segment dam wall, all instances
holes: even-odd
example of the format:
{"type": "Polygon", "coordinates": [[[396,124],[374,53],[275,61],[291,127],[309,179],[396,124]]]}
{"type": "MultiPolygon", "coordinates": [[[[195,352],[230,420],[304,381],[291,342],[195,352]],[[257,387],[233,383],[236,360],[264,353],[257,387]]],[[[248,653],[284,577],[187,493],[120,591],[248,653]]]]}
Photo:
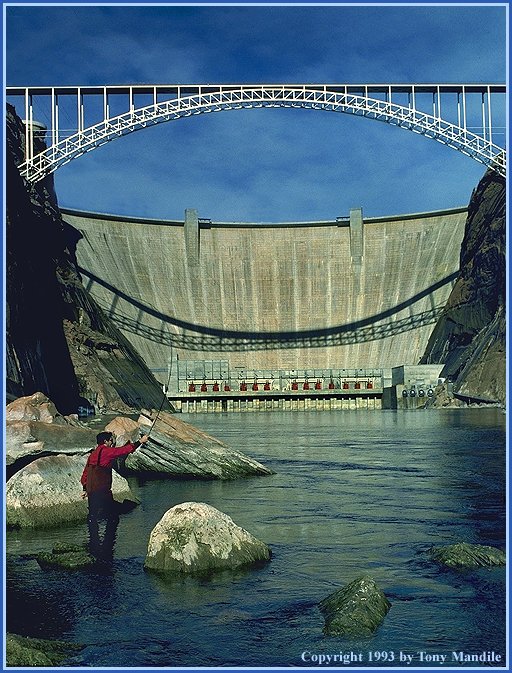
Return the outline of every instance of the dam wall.
{"type": "Polygon", "coordinates": [[[467,213],[465,208],[427,213],[365,219],[361,209],[353,209],[348,217],[331,221],[276,224],[215,223],[198,217],[196,210],[187,210],[183,221],[159,221],[62,209],[63,219],[75,229],[76,255],[84,285],[127,337],[160,381],[166,382],[169,359],[228,361],[232,369],[288,370],[314,368],[389,368],[406,364],[417,364],[424,352],[428,339],[455,282],[467,213]]]}

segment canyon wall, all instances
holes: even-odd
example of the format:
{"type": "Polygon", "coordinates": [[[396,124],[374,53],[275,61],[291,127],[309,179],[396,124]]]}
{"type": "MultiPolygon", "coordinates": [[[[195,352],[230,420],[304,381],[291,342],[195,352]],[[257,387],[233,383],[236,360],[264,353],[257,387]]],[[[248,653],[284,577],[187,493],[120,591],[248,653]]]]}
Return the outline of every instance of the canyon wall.
{"type": "Polygon", "coordinates": [[[41,391],[51,398],[62,414],[76,413],[79,406],[93,405],[96,409],[125,412],[143,407],[159,407],[162,399],[161,387],[138,354],[85,290],[72,253],[76,232],[62,220],[51,177],[32,186],[25,183],[16,167],[23,159],[24,127],[11,105],[7,106],[6,159],[6,391],[8,400],[41,391]]]}
{"type": "Polygon", "coordinates": [[[506,403],[506,188],[505,179],[488,169],[473,194],[469,206],[466,226],[460,254],[460,272],[442,315],[429,340],[422,362],[427,363],[433,362],[446,363],[442,375],[451,379],[454,392],[464,398],[477,401],[506,403]]]}

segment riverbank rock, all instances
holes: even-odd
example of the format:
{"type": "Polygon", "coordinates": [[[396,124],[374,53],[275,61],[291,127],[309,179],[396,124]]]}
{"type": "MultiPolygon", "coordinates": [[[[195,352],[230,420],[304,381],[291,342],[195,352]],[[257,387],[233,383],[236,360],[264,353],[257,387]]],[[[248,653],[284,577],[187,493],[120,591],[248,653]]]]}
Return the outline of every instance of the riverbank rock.
{"type": "Polygon", "coordinates": [[[79,423],[77,415],[64,416],[60,414],[52,401],[45,395],[41,392],[37,392],[32,395],[18,398],[7,405],[5,419],[7,421],[40,421],[44,423],[53,423],[63,425],[78,425],[79,423]]]}
{"type": "Polygon", "coordinates": [[[268,546],[234,523],[230,517],[211,506],[204,503],[186,502],[175,506],[167,511],[150,535],[144,567],[150,570],[168,573],[206,574],[211,572],[253,565],[270,560],[271,552],[268,546]]]}
{"type": "Polygon", "coordinates": [[[33,420],[20,420],[16,421],[7,421],[5,427],[6,433],[5,456],[8,478],[20,469],[37,458],[52,454],[77,454],[82,455],[91,451],[96,446],[96,431],[87,428],[70,425],[60,425],[33,420]]]}
{"type": "Polygon", "coordinates": [[[453,396],[453,392],[450,392],[453,386],[449,386],[447,382],[442,383],[435,387],[433,397],[426,399],[425,406],[427,408],[446,408],[450,409],[461,408],[465,408],[469,405],[464,401],[453,396]]]}
{"type": "Polygon", "coordinates": [[[122,446],[127,443],[134,442],[140,438],[139,426],[137,422],[129,417],[117,416],[105,426],[104,430],[115,434],[116,438],[116,446],[122,446]]]}
{"type": "Polygon", "coordinates": [[[257,461],[229,447],[222,442],[179,419],[174,415],[161,412],[153,426],[151,416],[144,413],[138,418],[138,425],[145,434],[151,429],[149,441],[127,457],[124,463],[123,471],[140,474],[181,478],[191,478],[229,480],[243,477],[274,474],[274,472],[257,461]]]}
{"type": "Polygon", "coordinates": [[[8,633],[6,636],[6,662],[8,667],[43,667],[58,666],[75,653],[83,649],[82,645],[64,642],[24,637],[17,635],[8,633]]]}
{"type": "Polygon", "coordinates": [[[370,576],[363,576],[323,599],[319,604],[319,608],[325,619],[323,633],[327,635],[353,637],[362,637],[371,635],[383,621],[390,608],[391,604],[370,576]]]}
{"type": "Polygon", "coordinates": [[[58,543],[53,548],[51,552],[43,552],[36,554],[36,559],[41,568],[46,569],[50,569],[81,570],[95,566],[96,560],[92,555],[88,553],[87,548],[83,546],[63,543],[58,543]]]}
{"type": "MultiPolygon", "coordinates": [[[[37,459],[11,477],[7,482],[5,499],[7,526],[12,527],[49,527],[59,525],[64,522],[85,521],[87,517],[87,500],[82,498],[82,488],[80,480],[86,460],[84,456],[74,456],[57,455],[37,459]]],[[[115,472],[113,472],[112,492],[115,500],[122,503],[127,500],[134,503],[138,503],[137,499],[132,493],[126,480],[115,472]]]]}
{"type": "Polygon", "coordinates": [[[434,547],[429,550],[430,557],[436,561],[451,568],[459,568],[474,569],[483,567],[502,566],[506,564],[506,554],[502,551],[494,547],[465,543],[459,543],[440,547],[434,547]]]}

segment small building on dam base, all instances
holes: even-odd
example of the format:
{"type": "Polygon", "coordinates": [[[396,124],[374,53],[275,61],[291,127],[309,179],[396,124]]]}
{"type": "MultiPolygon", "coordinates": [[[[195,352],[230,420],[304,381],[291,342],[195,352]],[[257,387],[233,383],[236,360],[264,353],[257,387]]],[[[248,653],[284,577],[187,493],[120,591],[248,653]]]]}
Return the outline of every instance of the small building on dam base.
{"type": "Polygon", "coordinates": [[[183,221],[163,221],[61,209],[64,220],[76,230],[76,256],[85,287],[140,354],[176,408],[187,412],[401,407],[412,408],[434,392],[443,364],[418,366],[432,330],[443,309],[458,274],[460,249],[467,215],[467,208],[365,219],[361,208],[355,208],[347,216],[320,222],[271,223],[222,223],[199,217],[197,211],[188,208],[183,221]]]}

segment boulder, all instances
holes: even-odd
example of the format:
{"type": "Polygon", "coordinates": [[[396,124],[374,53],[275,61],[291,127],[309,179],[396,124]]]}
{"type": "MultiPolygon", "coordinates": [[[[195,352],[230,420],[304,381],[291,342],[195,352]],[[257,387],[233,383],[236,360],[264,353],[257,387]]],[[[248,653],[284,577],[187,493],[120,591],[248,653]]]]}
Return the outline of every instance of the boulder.
{"type": "Polygon", "coordinates": [[[47,396],[40,392],[37,392],[29,396],[21,397],[7,405],[5,421],[29,421],[33,420],[45,423],[55,423],[65,425],[78,422],[74,417],[69,418],[61,415],[53,403],[47,396]]]}
{"type": "Polygon", "coordinates": [[[60,666],[64,661],[77,652],[84,648],[84,646],[60,641],[55,641],[24,637],[17,635],[8,633],[6,636],[6,659],[7,667],[47,667],[60,666]]]}
{"type": "Polygon", "coordinates": [[[354,638],[369,636],[377,629],[384,619],[391,606],[385,595],[378,587],[371,576],[363,576],[323,599],[319,604],[319,608],[325,619],[325,623],[323,631],[324,635],[343,636],[354,638]]]}
{"type": "Polygon", "coordinates": [[[64,454],[82,454],[90,452],[96,446],[96,431],[87,428],[70,425],[52,424],[35,420],[6,421],[6,438],[5,453],[6,463],[10,468],[8,476],[36,458],[53,453],[64,454]]]}
{"type": "Polygon", "coordinates": [[[432,548],[428,551],[432,559],[451,568],[460,568],[473,569],[482,567],[501,566],[506,565],[506,553],[494,547],[465,543],[456,543],[456,544],[432,548]]]}
{"type": "MultiPolygon", "coordinates": [[[[85,521],[87,517],[87,500],[82,498],[82,489],[80,480],[86,461],[84,456],[55,455],[37,459],[11,477],[7,482],[5,499],[7,525],[11,527],[45,527],[56,526],[66,522],[85,521]]],[[[116,501],[121,502],[127,500],[134,503],[138,502],[125,479],[113,471],[112,492],[116,501]]]]}
{"type": "Polygon", "coordinates": [[[130,442],[134,442],[140,437],[139,426],[136,421],[127,417],[119,416],[110,421],[109,424],[105,427],[105,431],[113,432],[116,437],[116,446],[122,446],[130,442]]]}
{"type": "Polygon", "coordinates": [[[95,566],[96,562],[95,557],[88,553],[87,548],[83,546],[63,543],[58,543],[53,548],[51,552],[43,552],[36,554],[36,559],[41,568],[46,569],[55,568],[69,570],[81,570],[95,566]]]}
{"type": "Polygon", "coordinates": [[[243,477],[274,474],[271,470],[252,458],[230,448],[226,444],[182,421],[172,414],[160,412],[154,426],[150,416],[143,413],[138,420],[138,425],[145,434],[151,430],[149,441],[127,457],[124,463],[124,470],[132,473],[170,477],[227,480],[243,477]]]}
{"type": "Polygon", "coordinates": [[[230,517],[211,506],[204,503],[186,502],[175,506],[166,512],[160,521],[151,532],[144,568],[158,572],[171,573],[207,574],[211,572],[253,565],[270,560],[271,552],[268,546],[234,523],[230,517]]]}

